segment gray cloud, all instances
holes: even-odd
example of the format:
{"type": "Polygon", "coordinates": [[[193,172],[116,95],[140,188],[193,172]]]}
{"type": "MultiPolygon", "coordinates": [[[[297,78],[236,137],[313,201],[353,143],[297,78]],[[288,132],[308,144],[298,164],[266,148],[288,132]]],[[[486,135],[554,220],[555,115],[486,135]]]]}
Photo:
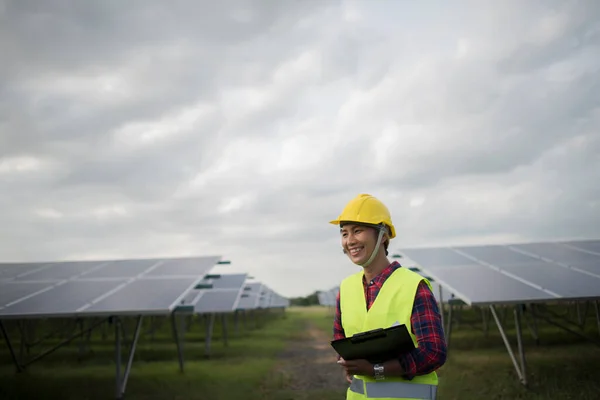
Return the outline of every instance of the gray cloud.
{"type": "Polygon", "coordinates": [[[337,227],[328,224],[354,195],[365,191],[381,198],[390,208],[399,233],[392,246],[599,236],[600,162],[599,31],[597,2],[466,2],[452,7],[397,4],[387,5],[340,2],[222,2],[208,6],[197,3],[109,2],[76,5],[58,0],[50,2],[8,2],[0,14],[0,192],[10,194],[0,197],[0,259],[33,260],[100,257],[220,254],[233,261],[232,270],[245,270],[291,297],[334,285],[355,269],[341,253],[337,227]]]}

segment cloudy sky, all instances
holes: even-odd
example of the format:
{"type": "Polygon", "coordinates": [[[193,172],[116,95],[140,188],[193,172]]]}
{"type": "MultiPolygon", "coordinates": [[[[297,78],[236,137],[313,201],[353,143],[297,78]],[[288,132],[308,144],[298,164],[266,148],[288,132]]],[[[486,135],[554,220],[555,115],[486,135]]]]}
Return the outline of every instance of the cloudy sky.
{"type": "Polygon", "coordinates": [[[0,261],[22,261],[219,254],[234,264],[221,270],[247,271],[287,297],[335,286],[344,276],[358,270],[341,252],[337,228],[328,224],[357,193],[373,193],[391,209],[398,234],[391,247],[600,237],[600,2],[596,1],[339,1],[118,1],[0,0],[0,261]]]}

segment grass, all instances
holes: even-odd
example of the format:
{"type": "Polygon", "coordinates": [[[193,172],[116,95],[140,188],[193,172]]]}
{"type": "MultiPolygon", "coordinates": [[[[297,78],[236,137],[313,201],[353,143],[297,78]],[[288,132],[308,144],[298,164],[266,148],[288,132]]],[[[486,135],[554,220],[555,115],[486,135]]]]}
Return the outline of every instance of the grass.
{"type": "MultiPolygon", "coordinates": [[[[240,330],[240,334],[230,338],[228,347],[222,342],[220,324],[216,322],[210,358],[204,355],[204,327],[192,326],[186,337],[184,346],[185,360],[185,372],[181,373],[178,367],[176,347],[168,324],[164,324],[152,340],[149,335],[141,336],[125,393],[127,399],[262,399],[265,392],[279,387],[287,383],[272,372],[278,353],[283,350],[287,342],[294,339],[303,319],[291,313],[285,316],[263,316],[263,326],[252,329],[240,330]]],[[[87,354],[81,360],[77,341],[29,367],[25,372],[17,374],[6,349],[0,353],[0,399],[38,399],[41,393],[49,398],[88,400],[114,398],[115,380],[114,348],[112,334],[105,341],[97,331],[91,341],[92,354],[87,354]]],[[[124,345],[123,366],[124,371],[128,347],[124,345]]],[[[131,320],[130,324],[129,335],[133,332],[131,320]]],[[[20,348],[17,342],[15,348],[20,348]]]]}
{"type": "MultiPolygon", "coordinates": [[[[126,399],[225,399],[265,400],[344,399],[343,391],[320,390],[292,391],[286,387],[296,377],[278,369],[279,356],[287,345],[305,338],[303,328],[308,320],[330,335],[331,329],[331,311],[318,307],[289,309],[285,315],[262,316],[262,327],[241,329],[238,335],[231,334],[228,346],[224,346],[220,333],[222,328],[216,323],[210,358],[204,355],[204,326],[193,325],[186,334],[185,351],[185,372],[181,373],[178,368],[176,347],[172,339],[169,323],[165,323],[155,334],[153,339],[148,335],[141,336],[126,392],[126,399]]],[[[600,388],[597,372],[600,368],[600,348],[545,323],[538,323],[540,346],[536,344],[525,325],[523,332],[529,387],[525,388],[519,382],[510,359],[495,325],[491,323],[487,337],[482,331],[478,316],[472,309],[462,312],[460,324],[453,329],[447,362],[438,373],[440,377],[439,400],[500,399],[564,400],[575,399],[597,399],[600,388]]],[[[115,378],[113,338],[110,331],[104,340],[99,330],[91,338],[91,351],[80,355],[77,340],[30,367],[25,372],[16,374],[6,347],[0,347],[0,399],[55,398],[85,400],[114,398],[115,378]]],[[[598,339],[598,330],[595,317],[590,315],[583,332],[598,339]]],[[[514,327],[511,318],[507,318],[507,332],[515,350],[514,327]]],[[[127,333],[131,336],[133,324],[128,320],[127,333]]],[[[14,340],[19,337],[13,326],[10,333],[14,340]]],[[[127,354],[124,350],[123,370],[127,354]]],[[[38,335],[46,328],[39,327],[38,335]]],[[[332,362],[332,368],[340,368],[332,362]]],[[[18,340],[14,348],[19,349],[18,340]]]]}

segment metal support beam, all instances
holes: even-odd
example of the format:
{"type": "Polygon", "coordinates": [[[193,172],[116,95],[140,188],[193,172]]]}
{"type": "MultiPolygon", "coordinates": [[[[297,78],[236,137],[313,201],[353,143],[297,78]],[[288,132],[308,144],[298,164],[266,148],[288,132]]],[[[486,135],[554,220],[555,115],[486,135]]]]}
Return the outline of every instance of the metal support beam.
{"type": "Polygon", "coordinates": [[[448,315],[447,326],[445,334],[446,337],[447,347],[450,347],[450,342],[452,329],[453,323],[453,310],[454,306],[453,304],[449,304],[449,310],[448,315]]]}
{"type": "Polygon", "coordinates": [[[484,337],[488,337],[489,331],[489,320],[488,315],[487,308],[481,308],[482,317],[483,329],[484,337]]]}
{"type": "Polygon", "coordinates": [[[206,324],[205,346],[205,355],[208,357],[210,354],[210,349],[213,331],[214,326],[215,314],[211,314],[207,316],[208,320],[206,324]]]}
{"type": "MultiPolygon", "coordinates": [[[[527,381],[524,372],[520,367],[517,361],[513,351],[510,343],[507,337],[500,319],[498,316],[494,305],[490,305],[489,307],[493,317],[499,330],[501,336],[505,345],[519,379],[523,385],[527,385],[527,381]]],[[[525,360],[524,351],[521,353],[523,366],[525,360]]],[[[522,339],[519,337],[517,337],[518,343],[522,343],[522,339]]],[[[517,335],[520,336],[520,326],[517,331],[517,335]]],[[[520,349],[522,351],[522,345],[520,349]]]]}
{"type": "Polygon", "coordinates": [[[443,300],[443,290],[441,285],[438,285],[439,289],[439,306],[441,319],[442,329],[445,325],[444,320],[444,304],[442,298],[443,300]]]}
{"type": "Polygon", "coordinates": [[[142,324],[142,316],[140,315],[137,319],[136,327],[134,332],[134,336],[131,343],[128,360],[126,367],[125,373],[123,377],[121,389],[121,398],[125,392],[133,361],[134,356],[140,333],[142,324]]]}
{"type": "Polygon", "coordinates": [[[121,374],[122,360],[122,345],[123,337],[122,322],[118,317],[114,317],[115,333],[115,379],[116,383],[115,392],[115,396],[117,400],[122,400],[124,396],[129,377],[142,324],[142,317],[141,315],[137,317],[136,325],[133,336],[130,344],[128,357],[126,367],[123,375],[121,374]]]}
{"type": "Polygon", "coordinates": [[[523,306],[517,304],[514,309],[515,325],[517,338],[517,342],[520,359],[521,365],[521,369],[523,377],[522,381],[524,385],[527,385],[526,363],[522,337],[521,322],[522,312],[523,306]]]}
{"type": "Polygon", "coordinates": [[[19,361],[16,355],[8,334],[8,333],[2,321],[0,319],[0,329],[4,338],[14,363],[16,367],[18,372],[24,371],[23,370],[23,368],[19,362],[19,361]]]}
{"type": "Polygon", "coordinates": [[[236,335],[239,335],[239,310],[236,310],[234,313],[234,330],[236,335]]]}
{"type": "Polygon", "coordinates": [[[177,318],[177,313],[173,312],[171,315],[171,321],[173,337],[176,343],[180,371],[183,372],[184,370],[183,346],[180,333],[178,329],[177,318]]]}
{"type": "Polygon", "coordinates": [[[533,310],[534,306],[536,305],[532,304],[529,306],[529,310],[531,310],[531,313],[526,312],[524,315],[524,318],[531,334],[535,341],[536,345],[539,345],[540,342],[539,339],[537,321],[535,314],[533,310]],[[531,317],[531,322],[529,321],[529,317],[531,317]]]}
{"type": "Polygon", "coordinates": [[[594,303],[595,307],[597,322],[599,334],[600,336],[600,306],[599,301],[595,301],[594,303]]]}
{"type": "Polygon", "coordinates": [[[64,340],[57,345],[41,353],[32,359],[22,364],[23,369],[24,368],[33,363],[41,359],[74,340],[79,337],[94,329],[106,320],[101,320],[95,323],[91,323],[89,327],[79,332],[64,340]]]}
{"type": "Polygon", "coordinates": [[[228,347],[228,335],[227,322],[227,318],[226,314],[221,314],[221,320],[222,328],[223,340],[224,346],[228,347]]]}

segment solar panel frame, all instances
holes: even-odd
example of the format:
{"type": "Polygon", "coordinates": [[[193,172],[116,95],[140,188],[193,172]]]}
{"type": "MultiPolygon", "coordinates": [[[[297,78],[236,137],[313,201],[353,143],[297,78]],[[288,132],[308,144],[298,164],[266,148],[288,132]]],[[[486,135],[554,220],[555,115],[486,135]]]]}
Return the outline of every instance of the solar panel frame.
{"type": "Polygon", "coordinates": [[[241,289],[203,289],[192,303],[194,307],[194,313],[199,314],[226,313],[230,313],[236,310],[241,294],[241,289]]]}

